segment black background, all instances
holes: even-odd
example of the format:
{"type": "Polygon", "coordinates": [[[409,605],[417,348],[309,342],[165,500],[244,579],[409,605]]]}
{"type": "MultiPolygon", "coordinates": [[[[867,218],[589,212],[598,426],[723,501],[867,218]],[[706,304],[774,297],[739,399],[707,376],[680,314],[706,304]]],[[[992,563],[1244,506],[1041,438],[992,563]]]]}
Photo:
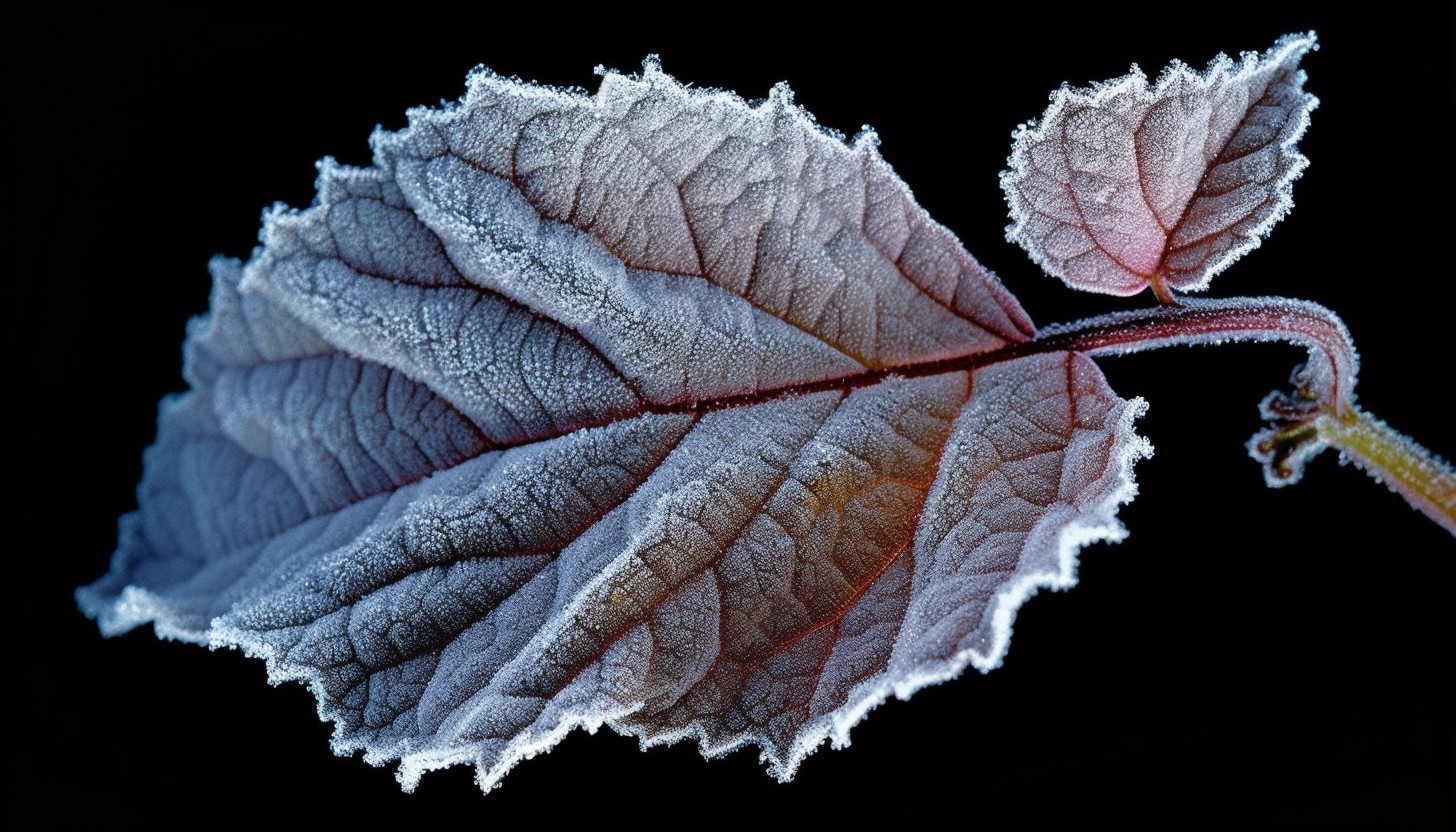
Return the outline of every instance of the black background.
{"type": "Polygon", "coordinates": [[[822,124],[852,135],[866,122],[880,130],[883,152],[928,210],[1004,280],[1040,325],[1150,302],[1077,294],[1045,276],[1004,237],[1005,208],[997,182],[1016,123],[1039,114],[1056,85],[1117,77],[1135,60],[1152,74],[1176,56],[1200,67],[1218,51],[1264,50],[1283,32],[1318,29],[1322,49],[1304,60],[1321,105],[1301,146],[1314,163],[1295,189],[1296,208],[1264,245],[1215,279],[1213,295],[1282,294],[1321,302],[1344,316],[1362,353],[1361,404],[1446,456],[1456,455],[1450,399],[1456,367],[1453,343],[1452,6],[1379,3],[1360,16],[1265,3],[1195,17],[1193,4],[1048,6],[948,18],[933,6],[821,7],[822,25],[784,17],[788,6],[596,7],[591,12],[404,3],[382,10],[331,6],[143,6],[7,8],[3,52],[5,479],[5,814],[39,807],[55,818],[178,827],[326,820],[496,825],[522,822],[745,825],[851,821],[900,826],[948,815],[958,827],[1448,827],[1452,820],[1455,541],[1366,476],[1326,453],[1297,487],[1269,491],[1242,444],[1259,425],[1254,406],[1303,356],[1283,345],[1182,349],[1100,362],[1117,392],[1151,401],[1140,427],[1158,453],[1136,469],[1142,495],[1122,512],[1130,539],[1084,550],[1078,588],[1035,598],[1021,611],[1007,664],[882,705],[854,730],[851,748],[814,754],[789,786],[768,779],[750,749],[707,763],[687,744],[640,753],[629,738],[577,733],[482,798],[465,768],[427,775],[415,795],[401,795],[388,770],[330,756],[325,726],[302,686],[267,687],[261,662],[155,639],[147,629],[105,641],[74,608],[71,591],[105,572],[119,514],[131,509],[158,397],[179,389],[184,321],[206,309],[209,255],[248,256],[264,205],[307,205],[319,156],[367,165],[369,130],[402,128],[406,107],[457,98],[473,64],[547,83],[596,88],[595,63],[630,71],[654,51],[676,78],[760,98],[783,79],[822,124]]]}

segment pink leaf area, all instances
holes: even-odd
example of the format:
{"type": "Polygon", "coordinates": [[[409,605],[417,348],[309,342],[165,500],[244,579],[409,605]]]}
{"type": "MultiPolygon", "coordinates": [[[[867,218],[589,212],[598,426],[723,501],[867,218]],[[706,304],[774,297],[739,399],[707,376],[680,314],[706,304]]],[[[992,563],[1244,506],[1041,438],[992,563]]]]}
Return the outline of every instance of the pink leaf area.
{"type": "Polygon", "coordinates": [[[1002,183],[1014,218],[1007,237],[1025,248],[1039,265],[1074,288],[1116,295],[1134,295],[1151,285],[1166,300],[1169,289],[1198,290],[1207,287],[1210,278],[1253,247],[1291,207],[1291,187],[1309,162],[1293,147],[1305,130],[1318,99],[1302,90],[1306,74],[1296,67],[1304,54],[1318,47],[1313,34],[1284,36],[1262,56],[1247,52],[1237,64],[1220,54],[1202,75],[1175,61],[1151,87],[1141,71],[1086,89],[1062,87],[1041,120],[1019,129],[1002,183]]]}
{"type": "Polygon", "coordinates": [[[1018,607],[1040,587],[1070,587],[1082,545],[1123,536],[1114,512],[1134,494],[1131,465],[1151,450],[1131,429],[1143,403],[1116,397],[1091,359],[1068,350],[1018,351],[1036,332],[1015,299],[915,202],[865,133],[849,145],[818,127],[781,86],[756,107],[729,93],[685,88],[650,62],[640,78],[608,74],[594,96],[475,73],[464,101],[443,110],[413,110],[407,130],[374,135],[372,167],[322,163],[313,207],[271,211],[250,261],[214,259],[212,311],[193,325],[186,350],[190,392],[166,401],[140,490],[140,510],[126,517],[110,573],[78,594],[109,635],[151,622],[159,634],[265,657],[271,679],[306,681],[334,728],[333,749],[399,765],[399,781],[411,791],[425,771],[466,763],[488,791],[519,761],[551,747],[573,728],[608,725],[649,745],[694,738],[708,757],[756,743],[774,776],[786,780],[824,739],[840,746],[870,707],[963,672],[1001,664],[1018,607]]]}

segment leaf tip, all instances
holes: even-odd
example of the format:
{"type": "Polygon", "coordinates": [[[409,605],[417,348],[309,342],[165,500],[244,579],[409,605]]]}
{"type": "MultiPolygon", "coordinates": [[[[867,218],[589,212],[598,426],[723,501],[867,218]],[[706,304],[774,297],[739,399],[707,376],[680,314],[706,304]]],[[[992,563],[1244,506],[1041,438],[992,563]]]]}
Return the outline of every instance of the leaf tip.
{"type": "Polygon", "coordinates": [[[850,143],[851,148],[857,151],[874,155],[878,155],[881,142],[881,137],[871,125],[865,124],[853,138],[850,143]]]}

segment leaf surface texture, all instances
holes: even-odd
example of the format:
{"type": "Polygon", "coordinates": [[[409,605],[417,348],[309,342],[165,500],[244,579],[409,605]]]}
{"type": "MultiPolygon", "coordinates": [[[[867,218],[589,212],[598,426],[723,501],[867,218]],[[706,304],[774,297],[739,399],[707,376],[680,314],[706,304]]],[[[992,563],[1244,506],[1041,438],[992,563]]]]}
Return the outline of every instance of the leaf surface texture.
{"type": "Polygon", "coordinates": [[[608,74],[595,97],[476,74],[464,101],[446,110],[415,110],[406,131],[375,134],[372,168],[322,163],[315,205],[271,212],[249,263],[215,259],[212,312],[192,325],[187,350],[188,394],[165,401],[135,513],[124,518],[112,572],[78,594],[108,634],[152,621],[161,635],[240,648],[267,658],[272,679],[309,682],[341,753],[362,749],[372,762],[397,760],[407,789],[428,769],[469,762],[487,790],[519,760],[551,746],[571,727],[609,725],[651,744],[695,737],[710,756],[756,742],[775,775],[786,779],[824,738],[845,744],[850,727],[879,701],[1002,660],[1016,609],[1039,586],[1070,586],[1080,545],[1122,535],[1114,509],[1132,496],[1131,463],[1149,449],[1131,430],[1142,403],[1117,398],[1090,359],[1071,353],[1036,354],[942,374],[894,375],[894,368],[994,352],[1035,334],[1019,304],[914,201],[865,134],[849,145],[818,127],[781,86],[758,107],[727,93],[687,89],[650,64],[638,79],[608,74]]]}
{"type": "Polygon", "coordinates": [[[1292,183],[1309,163],[1293,146],[1305,130],[1318,99],[1302,90],[1306,74],[1296,67],[1303,55],[1317,47],[1313,34],[1284,36],[1263,56],[1247,52],[1238,65],[1220,54],[1202,75],[1177,62],[1167,68],[1153,87],[1135,66],[1131,75],[1084,90],[1062,87],[1041,121],[1020,129],[1002,183],[1014,219],[1007,236],[1025,248],[1045,270],[1075,288],[1117,295],[1134,295],[1157,281],[1168,287],[1196,291],[1259,241],[1290,208],[1292,183]]]}

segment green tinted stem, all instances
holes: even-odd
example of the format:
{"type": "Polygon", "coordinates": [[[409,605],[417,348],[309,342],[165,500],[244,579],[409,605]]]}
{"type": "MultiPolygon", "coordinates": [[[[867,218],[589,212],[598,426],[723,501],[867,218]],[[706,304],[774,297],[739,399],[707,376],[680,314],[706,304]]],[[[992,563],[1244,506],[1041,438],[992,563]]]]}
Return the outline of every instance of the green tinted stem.
{"type": "Polygon", "coordinates": [[[1319,439],[1339,449],[1370,475],[1403,496],[1411,505],[1456,536],[1456,473],[1449,464],[1376,418],[1358,409],[1337,418],[1322,416],[1314,421],[1319,439]]]}

